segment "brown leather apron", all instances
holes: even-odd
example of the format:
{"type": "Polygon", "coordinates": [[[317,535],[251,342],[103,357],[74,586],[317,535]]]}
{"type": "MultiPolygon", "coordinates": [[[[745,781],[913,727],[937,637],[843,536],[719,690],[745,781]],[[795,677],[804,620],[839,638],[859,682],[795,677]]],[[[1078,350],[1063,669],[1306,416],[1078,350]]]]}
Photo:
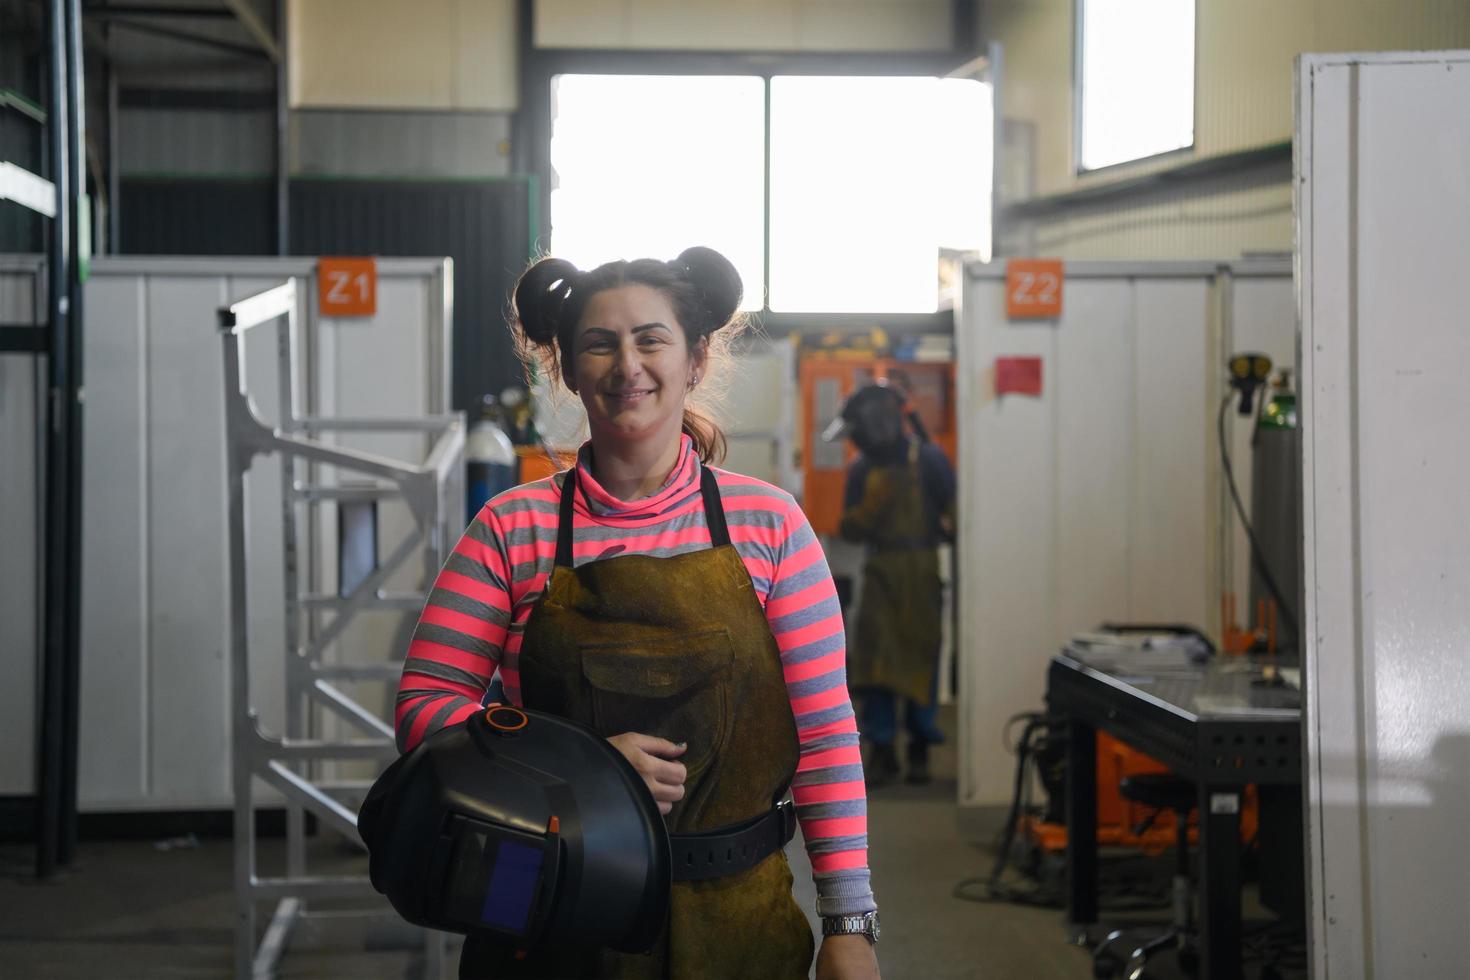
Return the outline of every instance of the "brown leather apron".
{"type": "MultiPolygon", "coordinates": [[[[685,794],[666,819],[672,833],[694,833],[728,826],[763,814],[784,796],[797,768],[799,745],[776,642],[742,559],[731,544],[713,472],[701,467],[701,489],[713,547],[674,557],[625,555],[572,566],[572,506],[576,491],[576,469],[567,472],[562,492],[556,563],[527,623],[519,668],[524,705],[586,723],[605,737],[636,731],[687,744],[685,794]]],[[[749,870],[708,880],[674,882],[667,927],[650,955],[632,955],[596,948],[539,949],[519,956],[508,945],[474,935],[467,940],[461,962],[461,977],[686,978],[807,977],[814,949],[813,931],[792,895],[792,876],[784,854],[778,850],[749,870]]]]}
{"type": "Polygon", "coordinates": [[[941,639],[942,596],[937,547],[928,542],[930,518],[926,510],[918,462],[918,443],[912,443],[906,463],[875,467],[868,473],[869,491],[881,493],[887,502],[868,536],[859,606],[849,647],[848,682],[852,690],[871,687],[887,688],[925,705],[931,701],[941,639]]]}

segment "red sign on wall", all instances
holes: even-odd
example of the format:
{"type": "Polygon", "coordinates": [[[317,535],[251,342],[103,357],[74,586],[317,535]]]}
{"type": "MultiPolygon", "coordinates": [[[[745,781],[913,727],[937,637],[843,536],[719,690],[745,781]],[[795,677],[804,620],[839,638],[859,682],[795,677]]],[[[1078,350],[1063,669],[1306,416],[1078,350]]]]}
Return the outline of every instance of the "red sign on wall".
{"type": "Polygon", "coordinates": [[[1042,395],[1042,358],[1035,356],[996,357],[994,374],[996,395],[1015,394],[1038,396],[1042,395]]]}
{"type": "Polygon", "coordinates": [[[319,259],[317,276],[320,315],[336,317],[370,316],[376,313],[376,261],[372,258],[323,257],[319,259]]]}
{"type": "Polygon", "coordinates": [[[1006,271],[1007,317],[1014,319],[1055,318],[1061,315],[1064,273],[1062,261],[1053,259],[1014,259],[1007,262],[1006,271]]]}

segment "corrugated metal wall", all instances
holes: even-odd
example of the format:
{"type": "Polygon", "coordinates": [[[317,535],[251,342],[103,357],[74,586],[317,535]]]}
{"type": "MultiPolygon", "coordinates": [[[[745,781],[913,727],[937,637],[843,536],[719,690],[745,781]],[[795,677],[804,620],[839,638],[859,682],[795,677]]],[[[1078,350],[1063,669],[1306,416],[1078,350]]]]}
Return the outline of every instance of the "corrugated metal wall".
{"type": "Polygon", "coordinates": [[[1118,258],[1147,259],[1227,259],[1255,253],[1290,253],[1293,244],[1292,203],[1289,161],[1192,185],[1113,202],[1071,207],[1047,216],[998,227],[997,254],[1058,256],[1069,260],[1118,258]]]}
{"type": "Polygon", "coordinates": [[[275,253],[275,186],[271,178],[187,177],[128,177],[120,180],[121,216],[120,251],[125,255],[266,255],[275,253]]]}
{"type": "Polygon", "coordinates": [[[523,375],[505,323],[505,313],[515,280],[528,260],[531,238],[529,181],[519,178],[500,180],[415,181],[363,180],[294,180],[291,189],[291,246],[293,254],[447,256],[454,260],[453,408],[474,410],[483,394],[500,392],[505,386],[521,382],[523,375]]]}
{"type": "Polygon", "coordinates": [[[290,121],[291,173],[365,177],[501,177],[510,175],[510,117],[506,113],[431,111],[363,111],[314,109],[292,111],[290,121]]]}
{"type": "MultiPolygon", "coordinates": [[[[522,381],[522,374],[503,317],[516,278],[527,262],[532,234],[528,181],[521,178],[477,180],[300,179],[292,180],[290,195],[290,244],[292,255],[450,256],[455,262],[455,303],[453,408],[476,409],[481,396],[522,381]]],[[[274,255],[274,184],[270,179],[174,178],[129,178],[122,182],[122,252],[143,255],[274,255]]]]}
{"type": "MultiPolygon", "coordinates": [[[[18,11],[0,9],[0,89],[9,89],[34,102],[41,102],[39,63],[32,49],[32,41],[19,31],[18,11]]],[[[14,108],[0,105],[0,160],[7,161],[39,175],[42,170],[41,153],[43,126],[14,108]]],[[[0,252],[39,252],[44,247],[42,227],[43,218],[28,209],[7,201],[0,204],[0,252]]]]}
{"type": "Polygon", "coordinates": [[[953,6],[948,0],[763,0],[756,4],[731,3],[726,0],[684,0],[678,4],[662,0],[536,0],[535,44],[540,47],[684,50],[851,51],[942,51],[952,48],[953,6]]]}
{"type": "Polygon", "coordinates": [[[250,109],[138,108],[121,108],[118,118],[120,172],[124,175],[206,174],[211,175],[256,176],[272,173],[275,167],[274,115],[270,110],[250,109]]]}

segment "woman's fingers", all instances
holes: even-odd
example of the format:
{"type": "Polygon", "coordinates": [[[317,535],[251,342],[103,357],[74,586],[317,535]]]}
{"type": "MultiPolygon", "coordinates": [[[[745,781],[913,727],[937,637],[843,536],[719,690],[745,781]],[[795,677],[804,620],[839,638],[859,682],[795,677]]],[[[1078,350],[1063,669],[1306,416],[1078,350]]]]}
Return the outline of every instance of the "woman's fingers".
{"type": "Polygon", "coordinates": [[[663,814],[671,812],[673,803],[683,798],[687,767],[672,759],[685,751],[687,745],[640,733],[625,733],[608,739],[610,743],[629,761],[644,780],[663,814]]]}
{"type": "Polygon", "coordinates": [[[627,733],[617,738],[629,739],[644,752],[661,758],[672,759],[683,753],[687,748],[687,743],[678,743],[658,737],[639,733],[627,733]]]}

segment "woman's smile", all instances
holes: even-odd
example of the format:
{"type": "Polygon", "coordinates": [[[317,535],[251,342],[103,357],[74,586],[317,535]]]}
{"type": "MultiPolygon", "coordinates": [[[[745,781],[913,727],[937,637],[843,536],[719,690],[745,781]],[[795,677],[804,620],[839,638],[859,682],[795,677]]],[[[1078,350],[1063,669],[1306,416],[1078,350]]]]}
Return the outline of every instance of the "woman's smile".
{"type": "Polygon", "coordinates": [[[681,427],[686,394],[703,359],[702,350],[692,352],[668,298],[659,291],[638,283],[601,291],[590,298],[575,336],[573,357],[566,376],[572,388],[580,392],[593,433],[622,444],[662,445],[675,443],[681,427]]]}

